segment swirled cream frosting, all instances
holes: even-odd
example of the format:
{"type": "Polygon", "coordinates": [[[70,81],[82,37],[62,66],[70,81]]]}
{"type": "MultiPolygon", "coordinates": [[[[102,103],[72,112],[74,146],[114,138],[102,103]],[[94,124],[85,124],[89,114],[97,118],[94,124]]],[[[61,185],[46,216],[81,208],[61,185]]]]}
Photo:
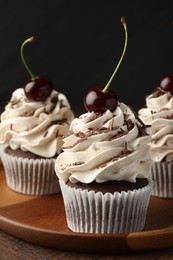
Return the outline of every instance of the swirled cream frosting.
{"type": "Polygon", "coordinates": [[[151,142],[149,142],[150,148],[150,153],[151,157],[154,162],[158,162],[162,160],[171,161],[173,160],[173,96],[168,92],[164,93],[157,89],[154,93],[146,97],[146,108],[139,109],[139,116],[144,123],[151,126],[150,130],[151,136],[151,142]]]}
{"type": "Polygon", "coordinates": [[[66,136],[68,132],[70,123],[75,118],[70,108],[70,106],[65,95],[54,90],[52,91],[50,96],[43,102],[38,102],[29,100],[26,96],[22,87],[13,92],[10,102],[6,105],[5,110],[1,115],[0,132],[0,144],[5,144],[9,145],[12,150],[19,149],[25,151],[29,151],[33,153],[42,157],[50,158],[60,153],[63,142],[62,137],[66,136]]]}
{"type": "Polygon", "coordinates": [[[131,182],[135,182],[137,177],[140,178],[146,178],[149,174],[150,164],[148,152],[149,147],[147,144],[149,137],[146,133],[143,125],[138,120],[130,108],[121,102],[113,113],[109,110],[102,114],[98,114],[94,112],[88,112],[73,120],[70,126],[70,135],[64,139],[63,151],[56,160],[55,165],[55,170],[59,178],[65,182],[70,181],[74,183],[80,182],[85,183],[90,183],[94,181],[99,183],[107,181],[124,180],[131,182]]]}

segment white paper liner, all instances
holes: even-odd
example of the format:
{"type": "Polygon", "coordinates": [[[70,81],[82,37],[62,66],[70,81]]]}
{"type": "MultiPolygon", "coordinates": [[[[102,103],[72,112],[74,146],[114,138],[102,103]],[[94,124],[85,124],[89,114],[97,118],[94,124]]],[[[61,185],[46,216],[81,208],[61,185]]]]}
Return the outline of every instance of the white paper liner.
{"type": "Polygon", "coordinates": [[[7,144],[1,144],[0,147],[0,157],[1,159],[1,155],[7,146],[7,144]]]}
{"type": "Polygon", "coordinates": [[[97,192],[78,189],[73,188],[64,183],[61,179],[60,182],[61,191],[63,196],[65,209],[66,214],[67,224],[70,229],[75,232],[94,233],[121,233],[141,231],[144,229],[145,222],[147,210],[151,193],[152,186],[152,182],[150,180],[148,185],[141,189],[125,192],[115,192],[114,194],[108,193],[104,194],[101,192],[97,192]]]}
{"type": "Polygon", "coordinates": [[[6,177],[7,185],[13,190],[24,194],[33,195],[46,195],[60,192],[60,189],[58,179],[55,173],[54,166],[56,159],[53,158],[49,159],[32,159],[15,157],[2,152],[1,155],[1,159],[3,164],[6,177]]]}
{"type": "Polygon", "coordinates": [[[155,196],[165,198],[173,198],[173,162],[169,162],[163,161],[165,162],[154,162],[152,165],[151,170],[151,174],[153,181],[153,188],[152,195],[155,196]]]}

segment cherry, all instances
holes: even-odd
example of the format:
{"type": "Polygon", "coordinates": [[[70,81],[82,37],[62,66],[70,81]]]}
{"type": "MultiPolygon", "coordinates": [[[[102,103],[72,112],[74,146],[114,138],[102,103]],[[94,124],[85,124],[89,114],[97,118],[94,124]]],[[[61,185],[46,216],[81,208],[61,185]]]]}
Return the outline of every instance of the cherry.
{"type": "Polygon", "coordinates": [[[163,76],[160,80],[159,85],[158,83],[158,88],[164,91],[169,92],[172,94],[173,94],[173,75],[167,75],[163,76]]]}
{"type": "Polygon", "coordinates": [[[120,65],[124,56],[126,49],[127,45],[127,41],[128,37],[126,24],[125,19],[124,17],[121,17],[121,22],[123,25],[125,33],[125,41],[123,51],[119,61],[111,77],[105,87],[99,86],[94,87],[90,89],[87,93],[84,98],[84,105],[86,109],[90,112],[92,111],[102,113],[109,109],[112,112],[116,109],[118,104],[118,100],[116,95],[113,91],[109,90],[108,89],[120,65]]]}
{"type": "Polygon", "coordinates": [[[35,76],[29,68],[24,58],[23,51],[24,47],[27,43],[35,41],[35,37],[33,36],[29,38],[22,43],[20,51],[22,61],[26,69],[30,75],[31,77],[31,79],[26,82],[24,86],[24,91],[27,98],[31,100],[38,101],[43,101],[48,97],[49,97],[53,89],[53,86],[51,81],[45,76],[35,76]]]}
{"type": "Polygon", "coordinates": [[[41,76],[39,77],[35,77],[33,81],[33,79],[29,80],[25,83],[24,89],[25,95],[26,95],[28,99],[36,101],[43,101],[48,97],[49,97],[52,90],[53,89],[51,81],[46,77],[45,76],[41,76]]]}
{"type": "Polygon", "coordinates": [[[117,105],[117,98],[116,94],[112,91],[110,90],[105,93],[103,91],[103,87],[101,86],[95,86],[88,92],[84,99],[85,105],[85,106],[88,110],[89,111],[93,111],[102,113],[106,111],[108,108],[110,111],[114,111],[116,109],[117,105]]]}

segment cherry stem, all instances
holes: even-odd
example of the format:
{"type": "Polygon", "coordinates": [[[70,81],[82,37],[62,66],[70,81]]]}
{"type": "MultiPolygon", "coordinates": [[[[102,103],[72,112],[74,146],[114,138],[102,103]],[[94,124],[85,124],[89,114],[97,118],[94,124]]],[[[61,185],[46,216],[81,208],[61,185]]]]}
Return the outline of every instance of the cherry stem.
{"type": "Polygon", "coordinates": [[[128,35],[127,30],[126,22],[124,17],[121,17],[121,22],[123,25],[125,33],[125,39],[124,48],[120,59],[111,77],[106,85],[102,91],[104,93],[106,92],[109,87],[109,86],[111,83],[121,63],[125,54],[125,53],[127,46],[128,35]]]}
{"type": "Polygon", "coordinates": [[[32,80],[36,79],[35,78],[34,74],[32,72],[28,66],[26,62],[24,57],[23,52],[24,47],[27,43],[35,41],[35,37],[33,36],[29,38],[24,41],[21,46],[20,51],[21,58],[24,65],[26,69],[30,75],[32,80]]]}

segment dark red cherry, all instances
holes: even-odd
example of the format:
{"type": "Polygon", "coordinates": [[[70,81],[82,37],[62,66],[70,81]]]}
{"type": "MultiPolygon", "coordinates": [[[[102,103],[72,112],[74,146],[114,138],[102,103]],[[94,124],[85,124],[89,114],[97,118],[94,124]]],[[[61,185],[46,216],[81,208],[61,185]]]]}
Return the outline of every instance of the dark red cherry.
{"type": "Polygon", "coordinates": [[[169,93],[173,94],[173,75],[166,75],[162,77],[158,85],[158,87],[167,92],[171,92],[169,93]]]}
{"type": "Polygon", "coordinates": [[[49,97],[53,88],[52,82],[46,77],[44,76],[35,76],[28,66],[24,58],[23,51],[25,45],[30,42],[31,44],[34,40],[35,42],[35,37],[33,36],[24,41],[21,46],[20,52],[22,61],[24,65],[30,76],[30,80],[28,80],[24,86],[24,91],[27,98],[31,100],[38,101],[43,101],[48,97],[49,97]]]}
{"type": "Polygon", "coordinates": [[[41,77],[36,77],[33,79],[28,80],[25,84],[24,89],[25,95],[26,95],[28,99],[36,101],[43,101],[48,97],[49,97],[53,89],[53,87],[52,83],[48,78],[44,76],[39,76],[41,77]]]}
{"type": "Polygon", "coordinates": [[[103,89],[103,87],[99,86],[95,86],[85,95],[84,100],[84,105],[86,109],[90,112],[93,111],[102,113],[109,109],[112,112],[116,109],[118,101],[117,98],[116,94],[113,91],[109,90],[107,90],[104,94],[103,89]]]}
{"type": "Polygon", "coordinates": [[[124,17],[121,17],[121,22],[123,25],[125,33],[125,41],[123,51],[118,63],[113,73],[105,87],[97,86],[94,87],[85,95],[84,100],[84,105],[86,109],[90,112],[93,112],[91,111],[102,113],[109,109],[112,112],[117,108],[118,102],[116,94],[112,91],[108,89],[120,65],[124,56],[126,49],[127,45],[127,41],[128,37],[126,24],[125,19],[124,17]]]}

